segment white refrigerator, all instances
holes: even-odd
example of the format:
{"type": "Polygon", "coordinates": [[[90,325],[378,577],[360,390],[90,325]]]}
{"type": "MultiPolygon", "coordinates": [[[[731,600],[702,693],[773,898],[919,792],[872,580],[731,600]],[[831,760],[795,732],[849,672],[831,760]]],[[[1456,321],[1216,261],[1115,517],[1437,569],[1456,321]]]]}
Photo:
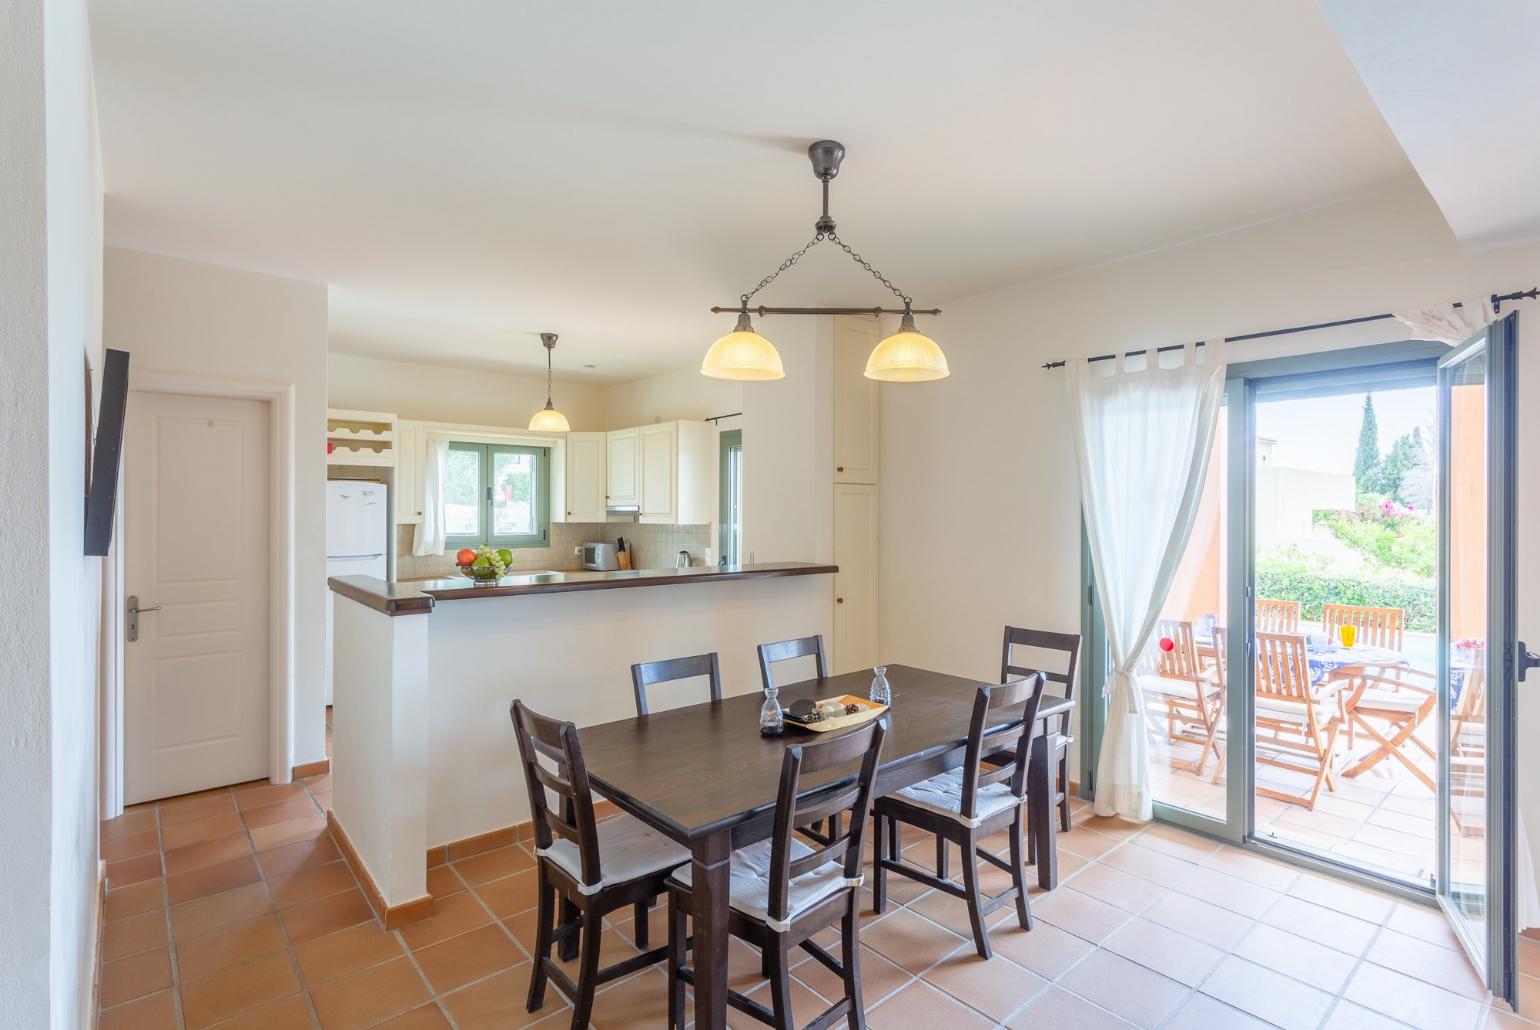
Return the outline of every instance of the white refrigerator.
{"type": "MultiPolygon", "coordinates": [[[[327,558],[326,576],[364,575],[386,579],[388,566],[388,519],[387,488],[383,483],[352,480],[329,480],[327,484],[326,522],[327,558]]],[[[325,688],[326,704],[331,706],[333,699],[333,632],[334,596],[328,588],[325,609],[325,688]]]]}

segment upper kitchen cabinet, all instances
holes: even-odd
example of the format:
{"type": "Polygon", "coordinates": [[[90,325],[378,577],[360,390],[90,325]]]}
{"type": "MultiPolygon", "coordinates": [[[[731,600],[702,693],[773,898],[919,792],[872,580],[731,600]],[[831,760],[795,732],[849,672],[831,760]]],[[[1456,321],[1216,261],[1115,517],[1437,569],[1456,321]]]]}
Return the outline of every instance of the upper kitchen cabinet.
{"type": "Polygon", "coordinates": [[[608,441],[611,434],[590,432],[570,432],[566,438],[565,513],[567,522],[584,523],[605,522],[608,488],[607,465],[608,441]]]}
{"type": "Polygon", "coordinates": [[[880,331],[876,318],[860,316],[836,316],[834,320],[834,482],[839,483],[858,483],[873,484],[878,483],[879,383],[864,376],[867,359],[878,342],[880,331]]]}
{"type": "Polygon", "coordinates": [[[422,469],[425,458],[425,436],[422,423],[413,421],[397,421],[396,426],[396,464],[394,480],[394,498],[395,520],[398,524],[420,524],[422,520],[423,488],[422,469]]]}
{"type": "Polygon", "coordinates": [[[630,428],[607,433],[606,473],[607,491],[607,506],[628,506],[639,505],[641,501],[641,459],[640,428],[630,428]]]}
{"type": "Polygon", "coordinates": [[[694,525],[708,525],[713,519],[715,430],[705,422],[675,421],[641,427],[639,431],[641,496],[639,502],[639,522],[646,523],[694,525]]]}

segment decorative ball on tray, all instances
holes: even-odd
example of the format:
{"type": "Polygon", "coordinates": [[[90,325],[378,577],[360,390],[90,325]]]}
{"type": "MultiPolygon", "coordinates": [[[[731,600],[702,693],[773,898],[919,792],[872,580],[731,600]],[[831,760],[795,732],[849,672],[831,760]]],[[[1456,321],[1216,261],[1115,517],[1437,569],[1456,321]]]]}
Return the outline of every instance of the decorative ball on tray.
{"type": "Polygon", "coordinates": [[[458,551],[456,557],[456,565],[461,573],[478,585],[495,585],[508,571],[513,559],[512,551],[506,548],[496,549],[484,546],[473,548],[465,548],[458,551]]]}

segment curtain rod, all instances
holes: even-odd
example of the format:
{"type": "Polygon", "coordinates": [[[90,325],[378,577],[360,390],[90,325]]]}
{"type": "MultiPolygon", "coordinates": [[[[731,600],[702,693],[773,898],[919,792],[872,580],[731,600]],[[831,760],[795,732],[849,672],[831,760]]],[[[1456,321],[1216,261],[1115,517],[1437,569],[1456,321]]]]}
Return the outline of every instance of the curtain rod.
{"type": "MultiPolygon", "coordinates": [[[[1373,315],[1225,337],[1224,342],[1231,343],[1384,320],[1396,317],[1392,312],[1373,315]]],[[[1534,299],[1540,296],[1540,287],[1528,290],[1499,295],[1493,293],[1491,300],[1495,312],[1500,311],[1502,302],[1524,299],[1534,299]]],[[[1184,349],[1187,344],[1178,344],[1154,348],[1157,354],[1184,349]]],[[[1117,354],[1105,354],[1091,357],[1086,360],[1092,362],[1117,359],[1117,354]]],[[[1067,361],[1061,360],[1042,364],[1042,369],[1054,369],[1064,367],[1067,361]]],[[[1125,352],[1124,357],[1147,354],[1148,348],[1125,352]]],[[[1464,306],[1456,301],[1453,306],[1457,308],[1464,306]]],[[[1195,346],[1205,346],[1200,340],[1195,346]]]]}
{"type": "Polygon", "coordinates": [[[725,419],[741,416],[743,412],[734,412],[705,418],[704,421],[715,423],[725,419]]]}

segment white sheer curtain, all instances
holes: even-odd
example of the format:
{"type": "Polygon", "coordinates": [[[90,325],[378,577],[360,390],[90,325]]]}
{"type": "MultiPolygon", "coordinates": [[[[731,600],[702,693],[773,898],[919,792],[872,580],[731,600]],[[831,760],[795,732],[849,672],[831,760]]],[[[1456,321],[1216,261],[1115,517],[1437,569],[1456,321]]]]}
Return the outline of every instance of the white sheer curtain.
{"type": "Polygon", "coordinates": [[[443,500],[443,484],[445,479],[449,448],[449,439],[429,437],[426,442],[426,458],[422,473],[422,521],[416,527],[413,548],[413,556],[442,555],[445,549],[445,534],[443,500]]]}
{"type": "Polygon", "coordinates": [[[1394,317],[1409,328],[1412,339],[1440,341],[1452,346],[1461,343],[1495,320],[1497,316],[1489,297],[1463,301],[1458,308],[1453,304],[1441,304],[1404,313],[1394,313],[1394,317]]]}
{"type": "Polygon", "coordinates": [[[1150,636],[1186,545],[1197,512],[1223,392],[1225,358],[1222,341],[1210,341],[1203,347],[1187,346],[1176,365],[1171,354],[1093,362],[1072,360],[1067,366],[1073,433],[1081,477],[1083,508],[1112,660],[1106,690],[1110,705],[1095,780],[1095,813],[1147,820],[1153,816],[1143,698],[1133,669],[1150,636]]]}

